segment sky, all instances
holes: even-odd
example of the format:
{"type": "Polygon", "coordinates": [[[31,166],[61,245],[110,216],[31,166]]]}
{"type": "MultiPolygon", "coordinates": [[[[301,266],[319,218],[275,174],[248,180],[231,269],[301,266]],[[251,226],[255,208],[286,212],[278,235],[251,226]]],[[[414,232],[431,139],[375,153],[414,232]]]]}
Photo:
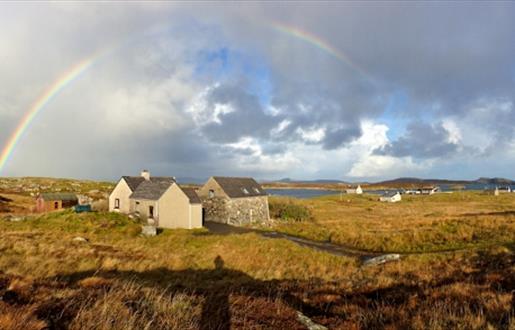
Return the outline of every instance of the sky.
{"type": "Polygon", "coordinates": [[[112,180],[147,168],[152,174],[204,179],[212,175],[251,176],[261,179],[337,179],[355,182],[405,177],[472,179],[480,177],[515,177],[515,3],[511,2],[285,2],[173,2],[52,2],[0,3],[0,156],[0,176],[48,176],[112,180]],[[73,71],[80,63],[87,63],[81,70],[73,71]]]}

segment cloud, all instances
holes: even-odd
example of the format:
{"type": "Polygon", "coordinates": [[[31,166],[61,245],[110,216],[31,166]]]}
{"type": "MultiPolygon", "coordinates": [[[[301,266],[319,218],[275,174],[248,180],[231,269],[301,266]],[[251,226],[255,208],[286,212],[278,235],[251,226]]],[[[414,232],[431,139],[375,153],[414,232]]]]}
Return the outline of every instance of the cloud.
{"type": "Polygon", "coordinates": [[[396,157],[405,157],[410,156],[423,159],[428,158],[446,157],[452,155],[458,151],[459,146],[456,142],[456,131],[452,136],[442,123],[432,125],[424,122],[412,122],[407,126],[405,134],[394,141],[381,148],[375,150],[373,154],[380,155],[388,155],[396,157]]]}
{"type": "Polygon", "coordinates": [[[363,159],[362,159],[355,163],[348,173],[349,177],[366,178],[379,178],[383,177],[384,173],[388,173],[392,177],[402,177],[423,172],[421,171],[431,164],[416,164],[411,157],[405,157],[399,158],[388,156],[371,155],[363,159]]]}
{"type": "Polygon", "coordinates": [[[64,72],[78,62],[101,52],[91,69],[68,86],[47,105],[24,135],[2,175],[47,175],[114,179],[122,173],[136,172],[143,166],[158,174],[205,177],[215,173],[281,177],[386,177],[406,173],[429,175],[463,175],[460,169],[465,161],[471,168],[466,175],[512,175],[515,113],[514,3],[410,3],[382,4],[340,3],[314,6],[301,2],[293,4],[249,3],[237,7],[220,3],[99,3],[88,5],[78,3],[0,4],[0,145],[3,145],[31,104],[64,72]],[[296,28],[297,34],[274,28],[273,21],[296,28]],[[334,50],[333,54],[320,46],[325,42],[334,50]],[[488,166],[493,161],[503,158],[503,164],[488,166]]]}
{"type": "Polygon", "coordinates": [[[201,134],[206,138],[213,142],[226,143],[233,143],[244,137],[250,137],[262,139],[267,139],[270,135],[270,133],[282,119],[266,114],[257,97],[237,86],[217,84],[202,95],[203,99],[195,101],[189,110],[196,119],[201,134]]]}

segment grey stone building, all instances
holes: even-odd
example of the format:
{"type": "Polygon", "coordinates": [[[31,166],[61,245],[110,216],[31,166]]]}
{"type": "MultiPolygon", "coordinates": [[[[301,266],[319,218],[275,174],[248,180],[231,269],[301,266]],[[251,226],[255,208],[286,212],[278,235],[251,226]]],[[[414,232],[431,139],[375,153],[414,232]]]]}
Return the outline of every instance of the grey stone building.
{"type": "Polygon", "coordinates": [[[202,188],[198,192],[199,197],[201,198],[204,210],[204,217],[205,221],[209,221],[222,223],[239,226],[252,223],[263,222],[269,221],[268,194],[253,178],[223,177],[214,176],[210,178],[202,188]]]}

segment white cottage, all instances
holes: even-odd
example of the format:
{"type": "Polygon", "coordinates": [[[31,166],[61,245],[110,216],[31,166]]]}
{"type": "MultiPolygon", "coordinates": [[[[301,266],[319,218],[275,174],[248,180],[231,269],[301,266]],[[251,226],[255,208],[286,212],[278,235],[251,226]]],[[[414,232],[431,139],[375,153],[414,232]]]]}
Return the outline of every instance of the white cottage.
{"type": "Polygon", "coordinates": [[[387,192],[380,197],[380,201],[383,202],[388,202],[392,203],[401,201],[402,198],[400,193],[398,192],[387,192]]]}
{"type": "Polygon", "coordinates": [[[128,214],[132,212],[131,208],[130,197],[143,182],[153,183],[157,184],[161,183],[170,185],[174,183],[175,179],[172,177],[151,177],[149,172],[147,170],[143,170],[140,176],[122,176],[110,195],[109,198],[109,212],[118,212],[128,214]]]}
{"type": "Polygon", "coordinates": [[[349,194],[362,194],[363,192],[363,191],[360,185],[356,186],[358,187],[353,187],[349,189],[346,189],[346,193],[349,194]]]}

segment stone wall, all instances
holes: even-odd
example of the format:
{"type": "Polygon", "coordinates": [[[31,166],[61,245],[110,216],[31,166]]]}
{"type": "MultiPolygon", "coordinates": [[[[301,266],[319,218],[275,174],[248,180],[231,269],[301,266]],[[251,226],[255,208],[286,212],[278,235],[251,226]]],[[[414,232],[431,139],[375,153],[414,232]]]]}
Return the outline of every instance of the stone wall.
{"type": "Polygon", "coordinates": [[[207,198],[203,199],[203,206],[205,210],[205,221],[209,221],[239,226],[252,223],[265,222],[269,221],[268,196],[257,196],[259,197],[237,198],[232,199],[218,198],[207,198]]]}

